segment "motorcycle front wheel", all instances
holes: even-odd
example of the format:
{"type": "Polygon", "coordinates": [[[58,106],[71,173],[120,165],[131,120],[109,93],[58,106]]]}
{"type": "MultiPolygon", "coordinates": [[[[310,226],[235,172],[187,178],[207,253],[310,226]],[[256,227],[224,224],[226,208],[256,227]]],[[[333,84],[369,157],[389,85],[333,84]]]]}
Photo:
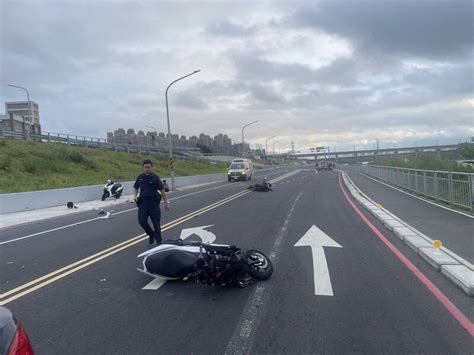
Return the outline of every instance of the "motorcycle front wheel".
{"type": "Polygon", "coordinates": [[[273,264],[267,256],[261,252],[257,250],[249,250],[245,254],[249,268],[248,273],[253,277],[258,280],[266,280],[270,278],[273,272],[273,264]]]}
{"type": "Polygon", "coordinates": [[[104,193],[101,198],[102,201],[106,201],[104,200],[108,197],[108,193],[104,192],[104,193]]]}

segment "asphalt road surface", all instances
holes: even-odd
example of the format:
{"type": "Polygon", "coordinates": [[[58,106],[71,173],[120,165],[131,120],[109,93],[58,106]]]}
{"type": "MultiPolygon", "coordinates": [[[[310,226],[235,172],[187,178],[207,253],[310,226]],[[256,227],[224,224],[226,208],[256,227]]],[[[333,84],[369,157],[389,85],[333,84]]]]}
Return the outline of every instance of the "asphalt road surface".
{"type": "MultiPolygon", "coordinates": [[[[287,169],[266,173],[271,180],[289,174],[274,184],[274,190],[269,192],[251,192],[246,189],[250,182],[218,183],[172,194],[171,212],[162,211],[163,239],[178,239],[183,229],[202,227],[216,236],[216,243],[234,244],[244,249],[259,249],[272,258],[275,270],[271,279],[242,289],[204,286],[179,282],[167,282],[159,288],[144,289],[153,279],[135,270],[142,265],[136,256],[150,247],[137,222],[137,211],[125,203],[113,212],[113,218],[79,223],[96,217],[93,212],[0,230],[0,303],[11,309],[26,329],[38,354],[228,354],[251,353],[299,354],[392,353],[469,354],[473,352],[474,301],[422,260],[389,231],[357,206],[345,192],[336,171],[316,173],[311,169],[287,169]]],[[[196,233],[189,238],[200,240],[196,233]]]]}

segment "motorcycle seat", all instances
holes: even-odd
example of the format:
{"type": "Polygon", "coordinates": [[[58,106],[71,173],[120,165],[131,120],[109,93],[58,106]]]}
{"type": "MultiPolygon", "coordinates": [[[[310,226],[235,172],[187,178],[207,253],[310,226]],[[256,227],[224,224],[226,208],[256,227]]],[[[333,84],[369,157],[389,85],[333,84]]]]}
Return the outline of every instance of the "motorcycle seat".
{"type": "Polygon", "coordinates": [[[151,273],[165,277],[174,278],[182,278],[187,276],[194,271],[195,264],[198,259],[198,254],[187,251],[176,249],[170,249],[154,254],[148,256],[145,261],[146,270],[151,273]]]}

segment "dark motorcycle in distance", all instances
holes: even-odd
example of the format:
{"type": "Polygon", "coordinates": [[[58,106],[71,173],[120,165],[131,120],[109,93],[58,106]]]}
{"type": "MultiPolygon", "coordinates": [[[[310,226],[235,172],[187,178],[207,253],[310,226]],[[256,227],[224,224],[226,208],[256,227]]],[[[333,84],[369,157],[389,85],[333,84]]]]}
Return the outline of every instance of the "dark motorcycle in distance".
{"type": "Polygon", "coordinates": [[[267,192],[271,190],[272,190],[272,184],[268,182],[267,181],[265,177],[262,182],[254,184],[255,185],[250,185],[247,189],[255,191],[260,191],[267,192]]]}
{"type": "Polygon", "coordinates": [[[103,194],[101,198],[102,202],[103,201],[109,197],[115,197],[116,199],[120,198],[123,192],[123,185],[119,183],[114,183],[112,180],[108,179],[106,184],[104,185],[103,190],[103,194]]]}
{"type": "Polygon", "coordinates": [[[169,280],[180,280],[209,285],[222,285],[244,287],[258,280],[266,280],[270,278],[273,272],[273,265],[266,255],[257,250],[249,250],[245,252],[235,246],[216,244],[207,244],[196,242],[186,242],[182,240],[169,240],[156,247],[138,255],[138,259],[143,257],[143,269],[136,269],[151,276],[169,280]]]}

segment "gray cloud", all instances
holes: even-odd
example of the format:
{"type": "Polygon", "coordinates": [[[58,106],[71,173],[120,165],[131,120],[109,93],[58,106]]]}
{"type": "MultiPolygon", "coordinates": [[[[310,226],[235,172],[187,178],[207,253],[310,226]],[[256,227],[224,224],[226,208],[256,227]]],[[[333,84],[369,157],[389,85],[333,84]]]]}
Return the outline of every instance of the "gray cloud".
{"type": "Polygon", "coordinates": [[[301,64],[285,63],[279,63],[270,61],[262,58],[260,53],[238,52],[228,53],[234,65],[237,72],[237,76],[242,80],[252,82],[258,82],[265,81],[269,82],[283,80],[290,83],[301,84],[310,84],[314,82],[316,72],[307,66],[301,64]]]}
{"type": "Polygon", "coordinates": [[[188,95],[184,92],[180,92],[175,95],[175,97],[172,101],[178,106],[182,108],[193,110],[198,110],[200,111],[206,109],[208,106],[202,97],[203,96],[197,95],[188,95]]]}
{"type": "Polygon", "coordinates": [[[207,34],[217,37],[243,37],[252,35],[256,33],[258,29],[256,26],[249,26],[247,27],[237,23],[230,21],[223,21],[218,23],[214,23],[208,26],[206,30],[207,34]]]}
{"type": "Polygon", "coordinates": [[[260,104],[267,108],[273,108],[281,107],[287,103],[285,97],[277,93],[271,86],[266,86],[256,85],[250,88],[252,100],[258,104],[260,104]]]}
{"type": "Polygon", "coordinates": [[[315,8],[300,8],[291,16],[287,18],[286,22],[289,26],[314,28],[321,29],[330,33],[351,39],[359,51],[373,53],[391,53],[399,55],[444,60],[452,58],[472,55],[473,31],[472,27],[473,13],[473,2],[468,0],[454,0],[450,1],[428,0],[423,1],[395,0],[382,1],[376,0],[351,2],[335,1],[320,1],[315,8]]]}

